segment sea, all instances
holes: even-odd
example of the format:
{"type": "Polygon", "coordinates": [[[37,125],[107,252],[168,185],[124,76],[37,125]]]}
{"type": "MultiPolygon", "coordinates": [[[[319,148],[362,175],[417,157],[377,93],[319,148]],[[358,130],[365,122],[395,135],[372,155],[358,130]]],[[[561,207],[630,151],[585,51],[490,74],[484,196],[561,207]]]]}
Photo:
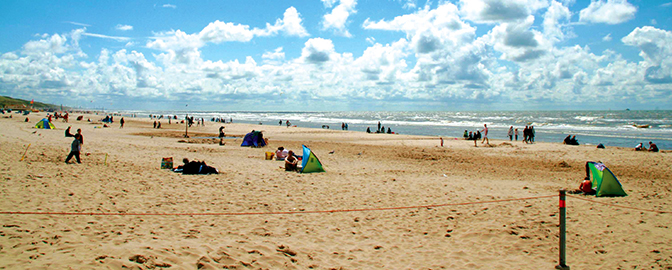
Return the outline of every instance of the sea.
{"type": "Polygon", "coordinates": [[[521,139],[524,126],[534,126],[535,134],[535,141],[561,143],[567,135],[575,136],[581,145],[599,145],[632,148],[641,143],[648,148],[648,142],[652,141],[662,150],[672,150],[672,111],[666,110],[643,111],[639,110],[621,110],[619,111],[464,111],[430,112],[406,111],[395,112],[357,111],[315,112],[207,111],[121,111],[116,113],[126,116],[145,117],[149,119],[149,115],[175,115],[181,120],[187,115],[198,119],[202,118],[209,124],[220,125],[211,121],[218,118],[237,123],[246,123],[263,125],[286,125],[286,121],[299,127],[316,128],[342,129],[342,124],[347,122],[349,131],[365,132],[368,127],[375,132],[379,123],[396,134],[421,135],[448,138],[462,138],[465,130],[470,131],[482,130],[485,123],[489,127],[489,139],[508,140],[507,132],[510,127],[518,128],[521,139]]]}

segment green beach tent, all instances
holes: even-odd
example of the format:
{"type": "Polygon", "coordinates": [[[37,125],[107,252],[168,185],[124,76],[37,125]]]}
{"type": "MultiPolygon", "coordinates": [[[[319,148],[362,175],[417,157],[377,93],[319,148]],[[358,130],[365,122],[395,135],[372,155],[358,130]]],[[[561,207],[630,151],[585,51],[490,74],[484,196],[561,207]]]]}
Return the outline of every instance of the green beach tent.
{"type": "Polygon", "coordinates": [[[42,129],[55,129],[55,126],[46,118],[44,118],[38,122],[35,126],[35,128],[42,129]]]}
{"type": "Polygon", "coordinates": [[[325,172],[320,161],[310,149],[304,145],[303,146],[303,157],[301,173],[302,173],[325,172]]]}
{"type": "Polygon", "coordinates": [[[603,163],[595,162],[587,162],[587,165],[590,170],[593,179],[592,184],[593,189],[596,190],[596,197],[607,196],[627,196],[620,183],[615,176],[603,163]]]}

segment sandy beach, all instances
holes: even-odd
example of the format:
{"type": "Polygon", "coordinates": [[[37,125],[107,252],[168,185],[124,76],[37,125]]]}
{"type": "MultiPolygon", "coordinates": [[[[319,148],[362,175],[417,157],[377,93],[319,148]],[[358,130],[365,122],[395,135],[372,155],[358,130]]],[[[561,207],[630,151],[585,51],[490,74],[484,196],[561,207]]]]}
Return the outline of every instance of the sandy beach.
{"type": "Polygon", "coordinates": [[[84,115],[84,121],[75,121],[77,113],[71,115],[69,124],[55,119],[56,130],[35,129],[33,125],[47,114],[34,112],[27,123],[21,115],[0,119],[0,185],[3,198],[0,204],[0,268],[7,269],[462,269],[551,269],[558,264],[558,189],[575,190],[585,175],[585,161],[603,161],[617,176],[628,196],[611,198],[577,195],[567,198],[567,264],[573,269],[672,269],[672,160],[669,152],[651,153],[619,148],[597,149],[593,146],[569,146],[558,143],[527,143],[493,140],[487,145],[447,137],[442,148],[437,137],[429,137],[263,125],[207,123],[189,129],[190,138],[182,138],[186,126],[162,120],[162,129],[153,129],[151,118],[125,118],[125,127],[120,129],[118,120],[103,129],[100,115],[84,115]],[[310,147],[324,165],[325,173],[302,174],[283,171],[281,161],[265,160],[265,153],[280,146],[300,152],[302,143],[310,147]],[[160,168],[162,157],[174,157],[176,164],[184,158],[203,161],[219,170],[218,175],[184,175],[160,168]],[[64,164],[72,139],[63,135],[69,125],[74,133],[80,127],[84,136],[81,164],[64,164]],[[270,144],[262,148],[241,147],[242,136],[254,129],[263,131],[270,144]],[[217,137],[219,126],[226,126],[225,146],[208,137],[217,137]]]}

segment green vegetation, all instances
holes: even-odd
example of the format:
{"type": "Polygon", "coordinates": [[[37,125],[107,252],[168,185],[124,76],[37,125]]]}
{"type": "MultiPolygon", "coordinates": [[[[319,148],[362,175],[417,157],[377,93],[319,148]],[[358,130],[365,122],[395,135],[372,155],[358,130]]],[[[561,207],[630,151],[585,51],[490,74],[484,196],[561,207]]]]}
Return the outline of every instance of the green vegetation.
{"type": "MultiPolygon", "coordinates": [[[[0,107],[4,108],[4,107],[8,106],[17,105],[24,105],[28,108],[30,108],[31,106],[30,101],[27,100],[17,99],[5,96],[0,96],[0,107]]],[[[41,110],[45,110],[52,109],[56,110],[60,109],[60,106],[51,104],[43,103],[35,101],[33,105],[32,106],[33,108],[41,110]]]]}

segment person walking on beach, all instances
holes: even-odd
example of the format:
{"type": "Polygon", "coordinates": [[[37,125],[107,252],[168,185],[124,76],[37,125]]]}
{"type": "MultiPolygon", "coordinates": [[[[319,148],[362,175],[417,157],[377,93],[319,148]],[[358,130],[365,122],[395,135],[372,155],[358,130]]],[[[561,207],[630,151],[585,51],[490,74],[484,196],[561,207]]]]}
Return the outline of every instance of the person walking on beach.
{"type": "Polygon", "coordinates": [[[511,126],[508,132],[508,136],[511,142],[513,140],[514,130],[513,131],[513,126],[511,126]]]}
{"type": "Polygon", "coordinates": [[[517,128],[516,127],[514,134],[515,132],[515,140],[517,141],[518,140],[519,132],[517,128]]]}
{"type": "Polygon", "coordinates": [[[487,141],[487,145],[488,143],[489,145],[488,132],[487,124],[484,124],[483,134],[483,138],[482,143],[483,145],[483,142],[487,141]]]}
{"type": "Polygon", "coordinates": [[[125,121],[123,117],[122,117],[120,121],[120,128],[123,128],[125,121]]]}
{"type": "Polygon", "coordinates": [[[70,159],[74,156],[76,158],[77,162],[77,163],[81,163],[80,157],[81,145],[81,140],[80,142],[81,135],[79,134],[75,134],[73,142],[71,144],[71,151],[67,157],[64,163],[68,163],[70,159]]]}

